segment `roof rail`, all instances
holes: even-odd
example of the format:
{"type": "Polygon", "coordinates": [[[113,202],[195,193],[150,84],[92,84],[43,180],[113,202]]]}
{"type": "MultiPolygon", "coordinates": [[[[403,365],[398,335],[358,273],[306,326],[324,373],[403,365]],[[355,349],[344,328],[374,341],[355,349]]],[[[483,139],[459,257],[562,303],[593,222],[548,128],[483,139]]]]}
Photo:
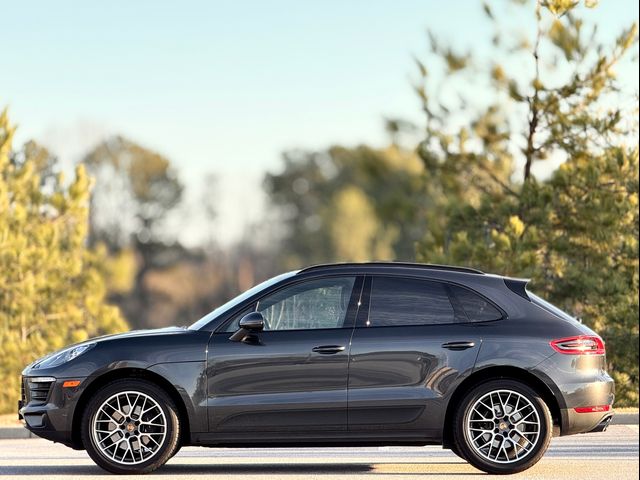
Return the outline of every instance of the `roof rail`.
{"type": "Polygon", "coordinates": [[[376,261],[372,262],[352,262],[336,263],[318,264],[301,269],[298,273],[301,273],[315,270],[345,267],[366,266],[402,266],[412,268],[417,268],[433,270],[450,271],[474,274],[485,274],[482,271],[467,267],[462,267],[434,264],[429,264],[406,262],[391,262],[376,261]]]}

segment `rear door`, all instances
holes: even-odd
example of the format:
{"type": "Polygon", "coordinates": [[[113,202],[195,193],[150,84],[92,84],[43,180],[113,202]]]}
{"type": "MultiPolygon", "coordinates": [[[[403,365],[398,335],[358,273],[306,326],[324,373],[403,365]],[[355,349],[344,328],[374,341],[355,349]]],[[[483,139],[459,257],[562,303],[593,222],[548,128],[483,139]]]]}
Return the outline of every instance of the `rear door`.
{"type": "MultiPolygon", "coordinates": [[[[472,371],[481,343],[480,329],[476,323],[470,321],[454,290],[468,291],[462,287],[424,278],[383,275],[373,275],[366,278],[363,294],[363,300],[352,339],[349,375],[349,429],[353,432],[392,430],[436,436],[440,434],[448,395],[461,378],[472,371]]],[[[484,301],[490,311],[486,317],[501,318],[502,313],[484,301]]]]}

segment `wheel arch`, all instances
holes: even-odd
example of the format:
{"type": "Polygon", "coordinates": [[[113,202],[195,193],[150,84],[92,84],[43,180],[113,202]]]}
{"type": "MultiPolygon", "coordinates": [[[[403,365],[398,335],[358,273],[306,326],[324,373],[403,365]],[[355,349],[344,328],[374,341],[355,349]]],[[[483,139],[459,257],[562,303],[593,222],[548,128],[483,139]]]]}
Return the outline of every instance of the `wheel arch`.
{"type": "Polygon", "coordinates": [[[511,366],[492,366],[476,371],[470,375],[459,384],[453,393],[448,403],[443,427],[442,438],[442,443],[445,448],[450,448],[453,444],[453,421],[457,408],[467,392],[476,386],[488,380],[503,379],[515,380],[524,383],[535,391],[543,400],[549,408],[553,420],[554,428],[554,436],[556,433],[556,428],[560,428],[562,423],[561,408],[557,397],[547,383],[530,371],[525,369],[511,366]]]}
{"type": "Polygon", "coordinates": [[[157,373],[145,369],[128,367],[109,371],[95,378],[84,390],[77,400],[72,422],[72,441],[74,448],[83,448],[81,438],[80,429],[83,415],[91,397],[102,387],[113,380],[130,379],[141,379],[149,381],[153,383],[164,390],[174,402],[178,411],[178,416],[180,423],[180,442],[183,444],[188,443],[190,436],[190,430],[189,419],[186,406],[177,389],[165,378],[157,373]]]}

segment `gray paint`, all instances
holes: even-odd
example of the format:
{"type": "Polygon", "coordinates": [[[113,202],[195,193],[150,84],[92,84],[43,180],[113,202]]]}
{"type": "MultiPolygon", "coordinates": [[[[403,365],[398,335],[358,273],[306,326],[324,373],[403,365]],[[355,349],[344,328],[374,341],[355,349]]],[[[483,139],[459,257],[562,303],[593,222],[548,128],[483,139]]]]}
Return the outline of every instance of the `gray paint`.
{"type": "Polygon", "coordinates": [[[613,382],[604,369],[604,357],[560,355],[549,346],[550,339],[594,333],[579,322],[561,320],[505,287],[503,277],[405,265],[373,264],[330,265],[285,276],[216,316],[196,330],[174,328],[136,332],[97,339],[97,346],[71,362],[51,369],[25,368],[24,376],[54,376],[57,380],[45,405],[28,404],[20,411],[33,426],[39,417],[43,427],[29,427],[37,435],[77,447],[72,434],[74,416],[87,399],[83,394],[100,384],[105,375],[120,375],[127,368],[151,373],[173,386],[188,415],[191,438],[186,441],[196,445],[377,444],[425,444],[442,442],[447,408],[466,378],[506,366],[535,376],[546,385],[560,408],[560,426],[562,435],[590,431],[609,413],[575,414],[573,406],[612,404],[614,397],[613,382]],[[504,319],[492,322],[403,327],[366,328],[367,285],[361,289],[364,278],[377,275],[401,275],[464,285],[491,300],[504,312],[504,319]],[[256,332],[250,342],[233,342],[223,330],[226,322],[255,305],[258,299],[292,283],[332,275],[354,275],[359,277],[351,303],[345,328],[318,330],[256,332]],[[313,347],[329,345],[345,346],[344,350],[333,354],[314,353],[313,347]],[[473,345],[464,350],[449,350],[441,345],[451,342],[467,342],[473,345]],[[64,379],[81,379],[81,385],[74,389],[61,389],[64,379]]]}

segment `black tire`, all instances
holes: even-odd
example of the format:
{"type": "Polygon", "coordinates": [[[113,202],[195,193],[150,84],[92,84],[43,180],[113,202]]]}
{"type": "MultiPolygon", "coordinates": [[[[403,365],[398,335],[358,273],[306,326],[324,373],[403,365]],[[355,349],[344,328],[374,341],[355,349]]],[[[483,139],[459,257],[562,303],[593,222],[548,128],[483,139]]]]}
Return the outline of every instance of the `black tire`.
{"type": "Polygon", "coordinates": [[[173,458],[180,450],[182,446],[180,442],[177,442],[177,443],[169,457],[169,459],[173,458]]]}
{"type": "Polygon", "coordinates": [[[456,455],[466,461],[467,461],[463,454],[458,447],[454,444],[455,445],[451,445],[450,450],[456,455]]]}
{"type": "Polygon", "coordinates": [[[490,474],[511,474],[524,471],[536,464],[542,457],[548,448],[553,432],[553,422],[549,408],[540,396],[532,389],[523,383],[513,380],[504,379],[489,381],[475,387],[463,398],[455,415],[453,428],[454,448],[460,452],[458,454],[476,468],[490,474]],[[466,426],[474,404],[486,394],[498,390],[506,390],[516,392],[526,398],[531,404],[537,413],[539,421],[539,434],[529,452],[524,455],[521,459],[505,463],[490,460],[479,454],[472,444],[472,439],[468,438],[466,426]]]}
{"type": "Polygon", "coordinates": [[[149,381],[140,379],[122,379],[111,382],[99,390],[90,400],[83,414],[81,426],[81,436],[82,442],[87,452],[94,462],[103,469],[115,474],[142,474],[152,472],[167,462],[179,449],[180,426],[176,406],[167,393],[155,384],[149,381]],[[92,428],[93,422],[101,405],[109,398],[119,393],[128,391],[141,392],[154,400],[162,411],[166,420],[166,432],[157,449],[150,458],[139,463],[133,464],[124,464],[109,458],[97,447],[92,428]]]}

